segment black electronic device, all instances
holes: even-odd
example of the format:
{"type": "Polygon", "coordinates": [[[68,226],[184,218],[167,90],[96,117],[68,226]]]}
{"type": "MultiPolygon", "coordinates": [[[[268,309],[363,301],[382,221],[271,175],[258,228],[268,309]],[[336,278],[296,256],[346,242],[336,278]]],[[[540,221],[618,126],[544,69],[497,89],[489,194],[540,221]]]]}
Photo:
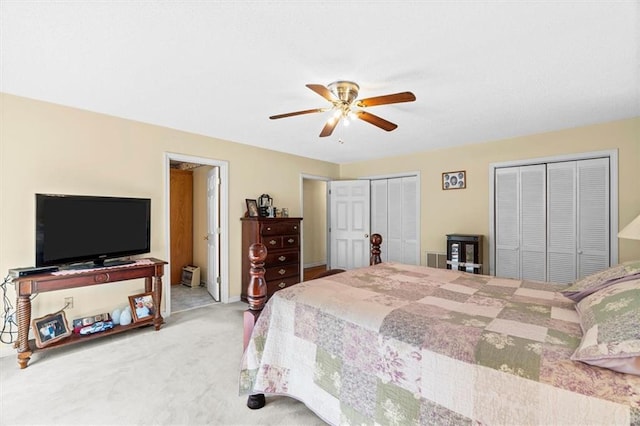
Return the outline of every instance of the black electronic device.
{"type": "Polygon", "coordinates": [[[45,266],[43,267],[30,267],[14,268],[9,270],[9,275],[13,278],[17,278],[25,276],[33,275],[38,274],[55,272],[60,269],[56,266],[45,266]]]}
{"type": "Polygon", "coordinates": [[[36,194],[36,263],[37,267],[62,265],[71,263],[88,262],[88,267],[105,266],[112,266],[119,263],[105,261],[109,259],[140,254],[150,252],[150,208],[151,200],[147,198],[138,198],[45,194],[36,194]]]}

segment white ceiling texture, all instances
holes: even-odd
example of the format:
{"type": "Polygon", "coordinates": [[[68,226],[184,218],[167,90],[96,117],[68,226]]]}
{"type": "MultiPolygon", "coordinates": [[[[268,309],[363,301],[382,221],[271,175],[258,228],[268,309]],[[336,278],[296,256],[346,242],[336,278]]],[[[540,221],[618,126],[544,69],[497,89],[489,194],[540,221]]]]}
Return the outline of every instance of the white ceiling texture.
{"type": "Polygon", "coordinates": [[[640,1],[120,1],[0,1],[0,91],[8,93],[336,163],[344,163],[500,139],[640,116],[640,1]],[[353,80],[360,85],[359,99],[411,90],[417,98],[416,102],[370,107],[366,110],[399,125],[389,133],[358,119],[346,127],[340,124],[328,138],[318,136],[331,112],[269,120],[273,114],[330,106],[326,100],[304,86],[309,83],[327,85],[336,80],[353,80]]]}

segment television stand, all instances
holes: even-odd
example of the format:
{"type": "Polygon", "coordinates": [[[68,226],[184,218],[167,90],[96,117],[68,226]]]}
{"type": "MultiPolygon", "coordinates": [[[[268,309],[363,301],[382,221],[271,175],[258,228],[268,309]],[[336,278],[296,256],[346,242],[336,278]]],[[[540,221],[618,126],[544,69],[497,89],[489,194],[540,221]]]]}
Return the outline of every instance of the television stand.
{"type": "Polygon", "coordinates": [[[130,265],[100,268],[89,270],[60,271],[14,278],[13,282],[16,288],[17,300],[17,309],[18,337],[14,345],[17,350],[18,365],[22,369],[26,368],[34,351],[41,351],[115,334],[144,326],[154,325],[156,330],[160,329],[163,319],[160,313],[162,290],[162,277],[164,273],[164,266],[167,262],[153,258],[147,258],[130,265]],[[107,284],[140,278],[145,278],[145,292],[152,292],[154,303],[157,308],[153,317],[126,326],[118,325],[112,329],[86,336],[82,336],[74,334],[64,339],[42,348],[34,348],[34,342],[28,340],[29,331],[31,320],[31,296],[40,293],[80,287],[107,284]]]}

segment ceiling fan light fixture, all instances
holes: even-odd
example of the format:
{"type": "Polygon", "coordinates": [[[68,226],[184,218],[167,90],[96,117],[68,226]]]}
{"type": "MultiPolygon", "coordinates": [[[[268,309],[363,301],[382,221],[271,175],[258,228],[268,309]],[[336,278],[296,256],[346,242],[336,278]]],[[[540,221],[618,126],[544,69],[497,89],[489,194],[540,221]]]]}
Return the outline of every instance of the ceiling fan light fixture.
{"type": "Polygon", "coordinates": [[[305,84],[308,88],[330,102],[331,108],[318,108],[281,114],[269,117],[271,119],[276,119],[312,113],[323,112],[330,110],[334,111],[325,124],[319,136],[324,137],[330,136],[337,125],[341,121],[348,125],[349,120],[359,119],[386,131],[391,131],[397,128],[397,125],[362,109],[373,106],[416,101],[415,95],[410,92],[404,92],[366,98],[358,100],[359,86],[353,81],[337,80],[326,86],[319,84],[305,84]]]}

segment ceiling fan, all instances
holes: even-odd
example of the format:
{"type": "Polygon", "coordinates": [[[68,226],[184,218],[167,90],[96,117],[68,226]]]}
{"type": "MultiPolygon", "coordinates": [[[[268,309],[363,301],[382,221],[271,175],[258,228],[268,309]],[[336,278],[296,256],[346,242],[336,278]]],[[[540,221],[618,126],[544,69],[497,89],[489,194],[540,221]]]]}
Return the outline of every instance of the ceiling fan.
{"type": "Polygon", "coordinates": [[[333,110],[334,114],[327,121],[319,136],[324,137],[331,135],[334,129],[341,119],[357,118],[367,122],[387,131],[391,131],[397,128],[397,125],[382,118],[363,110],[362,108],[381,105],[416,101],[415,95],[409,91],[357,100],[359,86],[355,82],[347,81],[336,81],[326,86],[319,84],[306,84],[307,87],[329,101],[333,105],[329,107],[305,110],[270,116],[269,119],[277,119],[299,115],[329,111],[333,110]]]}

